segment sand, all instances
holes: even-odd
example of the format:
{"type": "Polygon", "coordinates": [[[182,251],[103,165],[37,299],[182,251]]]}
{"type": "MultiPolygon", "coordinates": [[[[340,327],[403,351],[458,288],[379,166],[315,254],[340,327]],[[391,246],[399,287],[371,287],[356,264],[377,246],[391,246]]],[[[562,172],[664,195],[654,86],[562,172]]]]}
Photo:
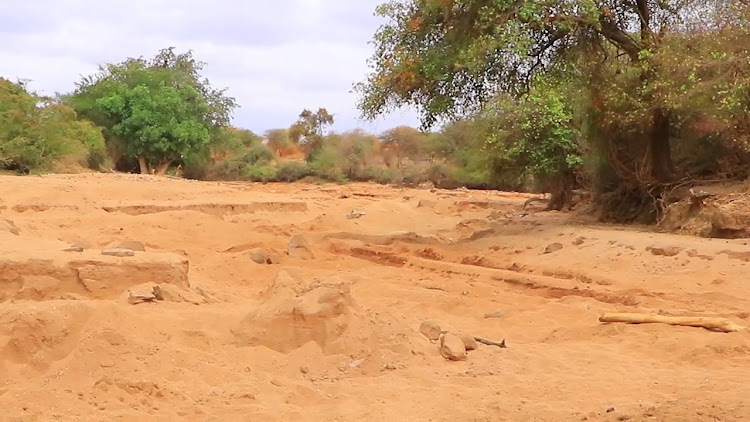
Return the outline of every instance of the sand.
{"type": "Polygon", "coordinates": [[[85,174],[0,178],[0,404],[4,420],[251,421],[583,421],[737,421],[750,419],[750,332],[716,333],[700,328],[660,325],[600,324],[602,312],[641,312],[667,315],[725,317],[740,325],[750,325],[750,253],[745,241],[698,238],[584,223],[573,214],[521,210],[528,194],[407,189],[365,184],[342,185],[211,183],[139,175],[85,174]],[[425,320],[452,334],[506,341],[507,349],[481,344],[458,361],[441,356],[440,339],[431,340],[419,331],[425,320]],[[101,250],[120,246],[135,251],[117,256],[103,255],[101,250]]]}

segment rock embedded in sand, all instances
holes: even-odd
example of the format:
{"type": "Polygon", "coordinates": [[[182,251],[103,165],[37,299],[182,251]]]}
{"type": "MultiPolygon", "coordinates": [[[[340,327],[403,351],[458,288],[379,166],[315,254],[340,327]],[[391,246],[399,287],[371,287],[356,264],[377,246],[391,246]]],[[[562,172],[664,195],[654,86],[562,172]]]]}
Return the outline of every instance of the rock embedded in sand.
{"type": "Polygon", "coordinates": [[[19,229],[16,227],[13,221],[5,219],[0,219],[0,232],[8,232],[14,235],[18,236],[20,233],[19,229]]]}
{"type": "Polygon", "coordinates": [[[445,359],[453,361],[462,361],[467,359],[466,348],[462,339],[455,335],[450,333],[447,333],[442,337],[440,350],[441,354],[445,359]]]}
{"type": "Polygon", "coordinates": [[[274,254],[263,248],[256,248],[249,251],[249,255],[252,261],[258,264],[267,265],[278,264],[279,262],[278,257],[274,254]]]}
{"type": "Polygon", "coordinates": [[[130,257],[134,256],[134,251],[129,249],[113,248],[106,248],[102,250],[101,254],[106,256],[123,257],[130,257]]]}
{"type": "Polygon", "coordinates": [[[556,252],[560,250],[564,247],[561,243],[553,243],[547,246],[546,246],[543,252],[544,254],[548,254],[556,252]]]}
{"type": "Polygon", "coordinates": [[[475,350],[478,348],[478,344],[474,336],[471,335],[467,333],[461,333],[457,335],[459,336],[459,337],[462,341],[467,351],[475,350]]]}
{"type": "Polygon", "coordinates": [[[131,239],[127,239],[117,243],[111,247],[113,248],[120,249],[125,249],[133,251],[145,252],[145,246],[143,242],[131,239]]]}
{"type": "Polygon", "coordinates": [[[160,284],[153,287],[153,294],[157,300],[171,302],[185,302],[195,304],[202,304],[207,302],[206,298],[197,293],[187,290],[185,290],[175,285],[169,284],[160,284]]]}
{"type": "Polygon", "coordinates": [[[309,243],[303,235],[298,234],[293,236],[290,240],[288,247],[288,252],[290,257],[300,259],[306,260],[310,259],[314,259],[314,255],[309,247],[309,243]]]}
{"type": "Polygon", "coordinates": [[[153,292],[153,287],[149,289],[150,288],[137,288],[129,291],[128,298],[128,303],[132,305],[148,302],[152,302],[157,299],[153,292]]]}
{"type": "Polygon", "coordinates": [[[677,255],[684,249],[679,247],[673,246],[665,246],[653,245],[646,248],[646,250],[651,252],[654,255],[659,256],[672,257],[677,255]]]}
{"type": "Polygon", "coordinates": [[[422,334],[430,340],[433,341],[438,340],[441,334],[441,327],[435,321],[426,320],[421,323],[419,331],[422,334]]]}

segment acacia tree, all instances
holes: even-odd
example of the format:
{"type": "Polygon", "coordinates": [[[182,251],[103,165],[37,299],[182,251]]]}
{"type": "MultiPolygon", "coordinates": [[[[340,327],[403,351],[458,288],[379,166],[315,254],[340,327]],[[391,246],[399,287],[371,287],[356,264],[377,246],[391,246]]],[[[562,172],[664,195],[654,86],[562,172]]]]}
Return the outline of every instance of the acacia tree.
{"type": "MultiPolygon", "coordinates": [[[[637,182],[643,184],[668,182],[673,176],[671,137],[675,117],[671,106],[661,94],[663,71],[656,60],[665,37],[705,24],[712,12],[722,10],[742,0],[554,0],[545,2],[525,0],[403,0],[389,2],[378,7],[377,14],[389,20],[375,33],[375,52],[370,62],[373,70],[365,82],[354,87],[360,94],[359,106],[365,118],[373,119],[385,112],[404,105],[414,105],[421,111],[423,125],[428,127],[442,119],[454,120],[481,110],[492,98],[507,96],[524,101],[529,92],[549,85],[537,83],[539,77],[554,71],[589,88],[590,110],[615,101],[627,102],[645,128],[637,133],[638,141],[621,137],[609,142],[607,148],[625,150],[639,166],[637,182]],[[612,74],[628,76],[630,85],[625,89],[607,84],[597,88],[597,78],[590,78],[597,62],[616,70],[612,74]],[[613,87],[611,93],[601,91],[613,87]]],[[[549,107],[554,107],[560,102],[550,97],[549,107]]],[[[565,137],[564,142],[569,145],[571,138],[565,137]]],[[[526,148],[537,149],[532,142],[526,148]]]]}
{"type": "Polygon", "coordinates": [[[195,60],[191,52],[176,54],[173,47],[162,50],[151,60],[129,58],[121,63],[100,66],[96,74],[85,77],[78,83],[75,91],[67,99],[80,115],[103,127],[109,146],[121,150],[124,155],[138,160],[141,173],[155,172],[162,175],[174,161],[204,150],[217,130],[228,125],[236,104],[234,99],[225,95],[225,91],[212,88],[207,80],[199,75],[205,64],[195,60]]]}
{"type": "Polygon", "coordinates": [[[324,130],[327,127],[333,125],[334,121],[334,115],[330,114],[325,108],[320,108],[315,112],[305,109],[300,113],[298,121],[293,124],[289,130],[289,135],[292,140],[303,147],[309,162],[322,146],[324,130]]]}
{"type": "Polygon", "coordinates": [[[417,129],[407,126],[398,126],[387,131],[381,135],[381,139],[383,146],[383,150],[386,155],[393,155],[396,161],[396,165],[397,169],[401,169],[405,158],[409,158],[416,159],[425,147],[426,135],[417,129]]]}

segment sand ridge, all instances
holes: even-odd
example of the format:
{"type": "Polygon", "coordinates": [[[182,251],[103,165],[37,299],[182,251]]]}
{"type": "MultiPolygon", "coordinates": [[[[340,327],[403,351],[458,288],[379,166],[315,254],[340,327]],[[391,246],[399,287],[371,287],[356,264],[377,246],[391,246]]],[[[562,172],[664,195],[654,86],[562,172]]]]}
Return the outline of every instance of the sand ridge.
{"type": "Polygon", "coordinates": [[[528,194],[398,188],[366,184],[337,185],[209,183],[139,175],[84,174],[0,178],[0,403],[8,420],[273,420],[536,421],[745,420],[749,418],[750,333],[715,333],[700,328],[598,323],[602,312],[631,312],[722,317],[749,327],[748,250],[745,240],[705,239],[582,223],[570,214],[522,210],[528,194]],[[441,355],[440,343],[419,332],[421,323],[434,320],[444,331],[507,341],[508,349],[480,344],[462,360],[449,361],[441,355]],[[128,256],[106,256],[100,252],[127,240],[142,242],[144,248],[128,256]]]}

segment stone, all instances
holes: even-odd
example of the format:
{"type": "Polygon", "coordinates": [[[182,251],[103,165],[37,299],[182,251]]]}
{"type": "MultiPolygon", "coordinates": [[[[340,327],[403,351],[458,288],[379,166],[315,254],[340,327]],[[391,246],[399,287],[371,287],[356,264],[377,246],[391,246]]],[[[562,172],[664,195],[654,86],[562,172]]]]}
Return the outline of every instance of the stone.
{"type": "Polygon", "coordinates": [[[440,350],[441,354],[445,359],[453,361],[462,361],[467,359],[466,349],[463,341],[457,336],[451,333],[447,333],[442,337],[440,350]]]}
{"type": "Polygon", "coordinates": [[[437,205],[436,201],[432,200],[420,199],[417,205],[417,208],[421,208],[424,207],[429,208],[433,208],[437,205]]]}
{"type": "Polygon", "coordinates": [[[153,287],[153,293],[157,300],[171,302],[183,302],[195,304],[202,304],[207,302],[206,298],[197,293],[183,289],[178,286],[170,284],[160,284],[153,287]]]}
{"type": "Polygon", "coordinates": [[[348,290],[348,286],[331,287],[322,285],[296,297],[278,298],[264,302],[256,309],[252,311],[231,330],[235,338],[235,344],[240,347],[253,347],[264,346],[280,353],[287,353],[300,348],[311,342],[315,342],[322,350],[324,354],[340,354],[348,341],[338,341],[352,326],[353,333],[366,327],[355,316],[356,305],[348,290]]]}
{"type": "Polygon", "coordinates": [[[441,328],[435,321],[426,320],[421,323],[419,331],[427,338],[432,341],[439,340],[441,333],[441,328]]]}
{"type": "Polygon", "coordinates": [[[261,248],[256,248],[249,251],[249,255],[252,261],[258,264],[267,265],[277,264],[281,262],[275,254],[265,249],[261,248]]]}
{"type": "Polygon", "coordinates": [[[475,350],[478,348],[478,344],[474,336],[466,333],[462,333],[458,334],[459,337],[462,341],[467,351],[475,350]]]}
{"type": "Polygon", "coordinates": [[[115,248],[107,248],[102,250],[101,254],[106,256],[123,257],[131,257],[135,255],[134,251],[129,249],[115,248]]]}
{"type": "Polygon", "coordinates": [[[135,288],[129,291],[128,296],[128,303],[132,305],[140,304],[141,303],[152,302],[156,300],[156,297],[153,291],[153,287],[150,288],[144,287],[140,288],[135,288]]]}
{"type": "Polygon", "coordinates": [[[297,234],[291,238],[288,246],[288,250],[289,256],[293,258],[305,260],[314,259],[314,255],[309,247],[309,243],[303,235],[297,234]]]}
{"type": "Polygon", "coordinates": [[[113,245],[112,248],[123,249],[134,251],[145,252],[145,246],[143,242],[131,239],[127,239],[113,245]]]}
{"type": "Polygon", "coordinates": [[[672,257],[678,255],[683,249],[679,247],[673,246],[660,246],[654,245],[646,248],[646,250],[651,252],[654,255],[659,256],[672,257]]]}
{"type": "Polygon", "coordinates": [[[16,227],[13,221],[5,219],[0,219],[0,232],[8,232],[14,235],[18,236],[20,233],[19,229],[16,227]]]}
{"type": "Polygon", "coordinates": [[[548,254],[556,252],[564,248],[563,244],[559,243],[553,243],[544,248],[543,254],[548,254]]]}

